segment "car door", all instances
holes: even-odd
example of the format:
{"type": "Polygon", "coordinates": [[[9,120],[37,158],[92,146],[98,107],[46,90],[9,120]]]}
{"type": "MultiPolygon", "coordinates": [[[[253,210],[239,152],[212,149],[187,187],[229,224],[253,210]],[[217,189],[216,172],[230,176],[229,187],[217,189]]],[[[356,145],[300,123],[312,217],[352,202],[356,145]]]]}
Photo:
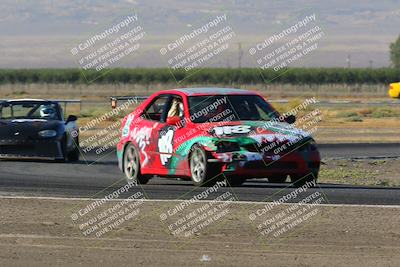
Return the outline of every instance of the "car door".
{"type": "Polygon", "coordinates": [[[182,161],[185,160],[184,156],[178,152],[179,145],[186,141],[186,135],[187,131],[184,108],[185,106],[183,97],[172,93],[168,102],[165,123],[159,128],[158,141],[158,148],[160,163],[164,168],[168,170],[168,174],[177,175],[184,173],[184,169],[182,169],[182,161]]]}
{"type": "Polygon", "coordinates": [[[165,94],[157,96],[145,107],[141,117],[143,117],[141,121],[133,126],[132,134],[133,142],[137,144],[141,159],[141,167],[143,172],[154,173],[155,169],[157,174],[161,174],[165,173],[165,168],[160,162],[158,150],[158,138],[160,129],[165,125],[165,116],[166,109],[170,96],[165,94]]]}

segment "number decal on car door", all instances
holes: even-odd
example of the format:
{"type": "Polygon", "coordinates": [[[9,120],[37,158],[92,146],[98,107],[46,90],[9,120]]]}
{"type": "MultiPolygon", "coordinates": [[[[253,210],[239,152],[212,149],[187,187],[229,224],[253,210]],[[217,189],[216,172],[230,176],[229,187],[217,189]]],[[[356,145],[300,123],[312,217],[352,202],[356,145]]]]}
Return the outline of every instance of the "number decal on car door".
{"type": "Polygon", "coordinates": [[[173,128],[169,127],[169,128],[161,130],[160,132],[160,136],[158,140],[158,149],[160,153],[160,158],[161,164],[165,166],[166,165],[168,164],[169,160],[172,156],[173,150],[173,142],[174,132],[173,128]]]}

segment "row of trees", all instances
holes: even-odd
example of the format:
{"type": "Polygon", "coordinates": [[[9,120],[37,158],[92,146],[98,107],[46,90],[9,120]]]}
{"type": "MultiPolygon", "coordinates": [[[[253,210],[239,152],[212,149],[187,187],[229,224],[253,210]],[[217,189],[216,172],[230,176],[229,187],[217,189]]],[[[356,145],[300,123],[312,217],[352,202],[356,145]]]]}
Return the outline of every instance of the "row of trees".
{"type": "Polygon", "coordinates": [[[254,68],[229,69],[225,68],[207,68],[190,72],[179,70],[172,71],[166,68],[144,69],[138,68],[136,69],[113,69],[104,75],[94,70],[82,72],[80,69],[28,69],[20,70],[6,69],[0,70],[0,83],[86,83],[90,82],[99,83],[137,83],[141,84],[158,83],[171,83],[182,82],[183,84],[194,83],[204,83],[217,84],[221,83],[230,84],[282,83],[305,84],[320,84],[343,83],[351,84],[362,83],[368,83],[372,84],[393,82],[398,80],[400,76],[400,68],[360,69],[328,68],[297,68],[285,69],[278,72],[271,70],[262,70],[254,68]]]}
{"type": "MultiPolygon", "coordinates": [[[[399,36],[396,41],[390,44],[390,58],[392,62],[392,65],[396,68],[400,68],[400,36],[399,36]]],[[[398,78],[399,80],[400,78],[400,77],[398,78]]]]}

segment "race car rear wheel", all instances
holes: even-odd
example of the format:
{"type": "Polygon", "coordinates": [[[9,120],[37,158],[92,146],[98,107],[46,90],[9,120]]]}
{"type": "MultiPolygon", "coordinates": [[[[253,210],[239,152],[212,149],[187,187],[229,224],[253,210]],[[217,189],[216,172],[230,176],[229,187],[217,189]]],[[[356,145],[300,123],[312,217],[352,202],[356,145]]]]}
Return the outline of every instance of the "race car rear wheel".
{"type": "Polygon", "coordinates": [[[124,152],[124,172],[128,183],[129,182],[136,182],[140,184],[145,184],[149,181],[149,177],[143,176],[140,171],[140,157],[138,152],[136,148],[133,144],[128,144],[124,152]]]}
{"type": "Polygon", "coordinates": [[[190,167],[191,179],[194,185],[199,186],[209,186],[214,184],[218,181],[217,177],[219,173],[220,174],[218,166],[214,166],[207,161],[208,157],[206,152],[200,145],[195,145],[192,149],[192,151],[189,156],[189,163],[190,167]]]}

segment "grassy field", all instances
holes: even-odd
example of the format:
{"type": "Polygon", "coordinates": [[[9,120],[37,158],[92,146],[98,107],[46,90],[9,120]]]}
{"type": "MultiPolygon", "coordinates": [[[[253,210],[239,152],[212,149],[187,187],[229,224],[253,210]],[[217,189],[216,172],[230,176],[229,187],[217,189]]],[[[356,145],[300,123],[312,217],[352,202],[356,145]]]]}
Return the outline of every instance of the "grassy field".
{"type": "Polygon", "coordinates": [[[340,160],[324,159],[320,170],[318,182],[323,183],[360,185],[365,186],[377,186],[400,187],[400,179],[398,175],[400,171],[400,159],[363,160],[356,160],[342,159],[340,160]]]}

